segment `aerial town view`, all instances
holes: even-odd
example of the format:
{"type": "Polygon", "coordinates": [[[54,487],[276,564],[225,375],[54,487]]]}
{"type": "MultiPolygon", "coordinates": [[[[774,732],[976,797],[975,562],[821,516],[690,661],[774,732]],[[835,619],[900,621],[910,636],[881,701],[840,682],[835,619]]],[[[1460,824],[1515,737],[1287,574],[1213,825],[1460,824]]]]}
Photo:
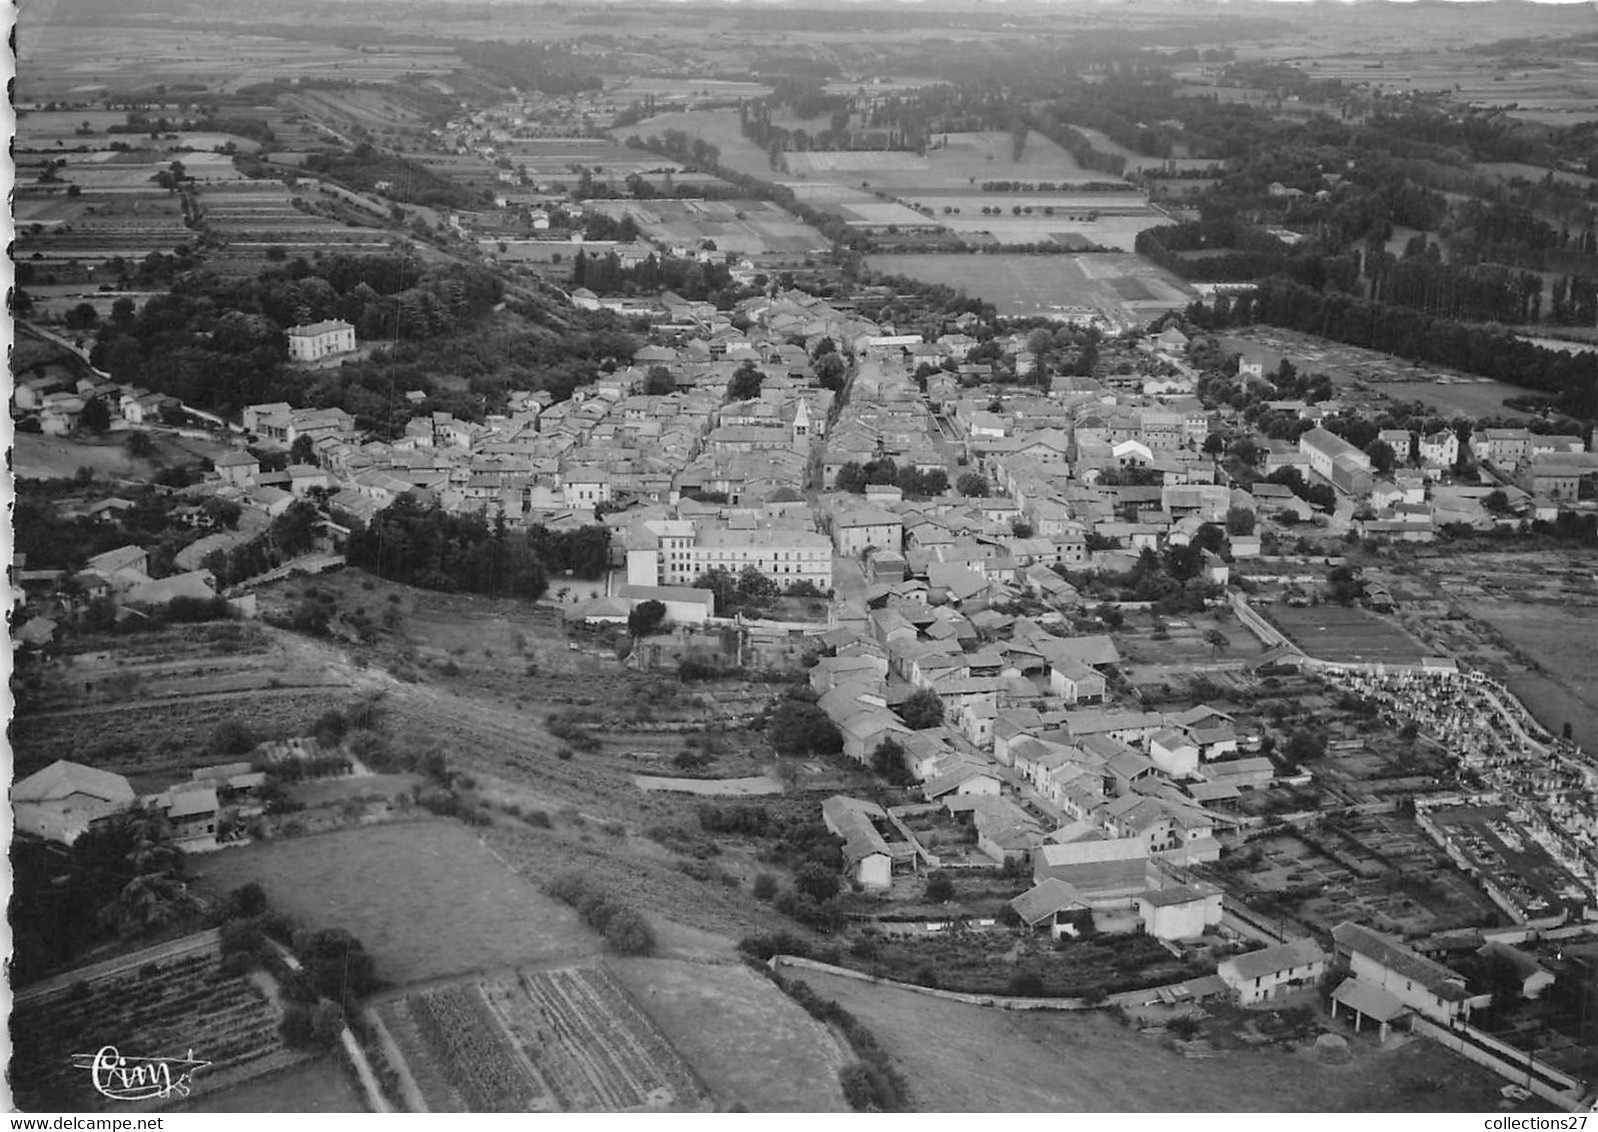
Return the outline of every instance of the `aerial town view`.
{"type": "Polygon", "coordinates": [[[9,1111],[127,1117],[281,1113],[1193,1112],[1480,1113],[1504,1128],[1581,1128],[1598,1098],[1598,20],[1592,3],[1274,3],[1263,0],[684,0],[22,0],[16,16],[12,214],[9,1111]]]}

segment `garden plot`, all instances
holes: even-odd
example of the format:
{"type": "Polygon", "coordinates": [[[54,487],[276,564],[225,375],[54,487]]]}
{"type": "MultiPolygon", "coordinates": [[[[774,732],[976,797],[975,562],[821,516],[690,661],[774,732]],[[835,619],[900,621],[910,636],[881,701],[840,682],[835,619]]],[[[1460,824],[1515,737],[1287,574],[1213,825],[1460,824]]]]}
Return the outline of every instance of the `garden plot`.
{"type": "Polygon", "coordinates": [[[87,1072],[74,1066],[72,1056],[113,1044],[124,1057],[190,1057],[210,1064],[195,1071],[191,1084],[196,1095],[234,1085],[255,1076],[292,1065],[304,1056],[283,1049],[277,1031],[279,1012],[263,990],[247,977],[224,975],[215,944],[140,966],[119,965],[90,979],[68,983],[58,980],[39,993],[19,992],[13,1013],[10,1081],[22,1110],[42,1111],[126,1109],[126,1102],[113,1101],[97,1093],[87,1072]]]}
{"type": "Polygon", "coordinates": [[[432,1111],[505,1112],[546,1111],[611,1111],[696,1108],[706,1092],[689,1066],[616,980],[602,967],[571,967],[539,972],[525,970],[429,990],[384,1003],[377,1013],[404,1055],[432,1111]]]}

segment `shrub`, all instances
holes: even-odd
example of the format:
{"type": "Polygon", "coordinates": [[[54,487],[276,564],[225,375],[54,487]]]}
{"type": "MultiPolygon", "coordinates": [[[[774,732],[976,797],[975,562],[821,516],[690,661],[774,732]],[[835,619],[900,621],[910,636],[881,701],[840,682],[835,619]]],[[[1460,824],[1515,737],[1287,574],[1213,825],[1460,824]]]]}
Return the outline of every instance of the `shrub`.
{"type": "Polygon", "coordinates": [[[604,931],[606,943],[614,950],[622,954],[635,955],[648,955],[654,952],[656,943],[653,931],[641,915],[632,909],[622,908],[615,911],[604,931]]]}
{"type": "Polygon", "coordinates": [[[312,1035],[316,1044],[330,1048],[337,1040],[345,1024],[344,1012],[337,1003],[323,1002],[313,1008],[310,1021],[312,1035]]]}
{"type": "Polygon", "coordinates": [[[229,718],[218,724],[211,734],[209,742],[210,749],[217,754],[228,755],[243,755],[253,750],[259,741],[251,729],[237,719],[229,718]]]}
{"type": "Polygon", "coordinates": [[[249,882],[234,889],[228,894],[224,914],[227,919],[253,918],[267,911],[267,898],[261,886],[255,882],[249,882]]]}
{"type": "Polygon", "coordinates": [[[279,1032],[285,1044],[293,1048],[307,1048],[315,1043],[311,1008],[300,1002],[289,1002],[284,1009],[284,1014],[279,1026],[279,1032]]]}
{"type": "Polygon", "coordinates": [[[227,922],[222,925],[219,934],[220,951],[224,957],[239,953],[249,953],[258,951],[268,946],[256,921],[239,919],[227,922]]]}
{"type": "Polygon", "coordinates": [[[534,810],[526,813],[524,819],[529,825],[546,829],[551,828],[552,822],[547,812],[542,810],[534,810]]]}
{"type": "Polygon", "coordinates": [[[220,967],[221,971],[224,975],[231,977],[240,977],[248,973],[258,965],[257,955],[250,951],[236,951],[223,957],[220,967]]]}

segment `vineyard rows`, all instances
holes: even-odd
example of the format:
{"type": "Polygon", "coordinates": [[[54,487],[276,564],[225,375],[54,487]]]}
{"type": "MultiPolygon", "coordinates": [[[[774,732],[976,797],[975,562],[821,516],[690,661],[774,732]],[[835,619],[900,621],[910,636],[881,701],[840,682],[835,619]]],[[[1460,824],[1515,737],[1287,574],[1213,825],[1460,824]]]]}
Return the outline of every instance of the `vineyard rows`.
{"type": "Polygon", "coordinates": [[[94,1092],[88,1073],[71,1065],[71,1056],[113,1044],[124,1057],[192,1057],[211,1064],[195,1073],[192,1085],[196,1095],[272,1068],[282,1061],[277,1010],[248,978],[223,975],[216,951],[165,961],[152,973],[132,970],[67,987],[46,996],[18,1001],[12,1020],[14,1058],[11,1073],[19,1104],[26,1110],[102,1109],[111,1103],[94,1092]]]}
{"type": "Polygon", "coordinates": [[[409,1062],[423,1061],[423,1072],[413,1073],[435,1111],[448,1110],[457,1099],[470,1111],[611,1111],[694,1104],[703,1093],[691,1070],[661,1032],[602,967],[580,967],[540,973],[522,972],[415,994],[385,1009],[389,1027],[409,1062]],[[428,1086],[434,1066],[449,1084],[448,1090],[428,1086]]]}

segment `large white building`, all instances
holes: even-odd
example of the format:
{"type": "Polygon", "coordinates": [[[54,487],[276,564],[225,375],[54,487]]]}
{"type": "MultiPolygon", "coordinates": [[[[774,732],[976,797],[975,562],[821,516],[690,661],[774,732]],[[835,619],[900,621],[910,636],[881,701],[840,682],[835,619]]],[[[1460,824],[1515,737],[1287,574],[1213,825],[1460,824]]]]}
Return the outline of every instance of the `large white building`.
{"type": "Polygon", "coordinates": [[[627,554],[628,583],[632,585],[689,586],[705,572],[721,567],[736,576],[751,565],[782,588],[806,580],[824,592],[832,590],[832,541],[815,531],[787,527],[711,525],[692,520],[649,520],[634,528],[627,554]]]}
{"type": "Polygon", "coordinates": [[[357,345],[354,326],[341,320],[325,320],[313,324],[291,327],[286,331],[290,358],[295,361],[315,361],[325,357],[354,350],[357,345]]]}

